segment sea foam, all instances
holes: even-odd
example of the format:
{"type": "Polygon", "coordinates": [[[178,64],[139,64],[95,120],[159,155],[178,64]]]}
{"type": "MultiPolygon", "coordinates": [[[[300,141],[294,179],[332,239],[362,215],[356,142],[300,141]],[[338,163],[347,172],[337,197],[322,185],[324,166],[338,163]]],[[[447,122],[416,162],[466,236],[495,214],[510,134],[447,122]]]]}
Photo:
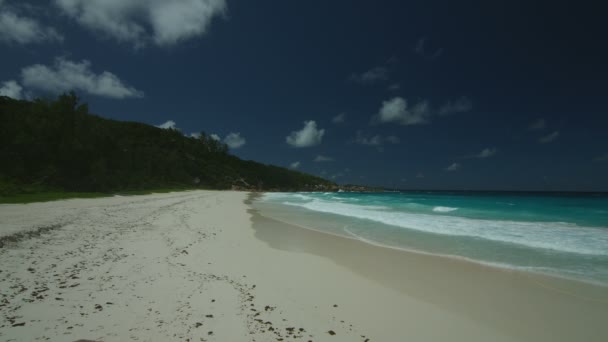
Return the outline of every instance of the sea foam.
{"type": "MultiPolygon", "coordinates": [[[[273,199],[288,205],[300,207],[315,211],[377,222],[389,225],[428,233],[484,239],[496,242],[514,244],[531,248],[538,248],[570,253],[600,256],[608,256],[608,232],[604,229],[592,227],[584,227],[569,223],[561,222],[536,222],[474,219],[462,217],[394,211],[387,207],[375,205],[361,205],[323,200],[301,194],[271,195],[273,199]],[[288,198],[296,198],[303,201],[287,201],[288,198]]],[[[435,207],[435,212],[449,212],[459,208],[443,207],[435,207]]]]}
{"type": "Polygon", "coordinates": [[[442,213],[455,211],[459,209],[457,208],[447,207],[441,206],[437,206],[433,208],[434,213],[435,212],[439,212],[442,213]]]}

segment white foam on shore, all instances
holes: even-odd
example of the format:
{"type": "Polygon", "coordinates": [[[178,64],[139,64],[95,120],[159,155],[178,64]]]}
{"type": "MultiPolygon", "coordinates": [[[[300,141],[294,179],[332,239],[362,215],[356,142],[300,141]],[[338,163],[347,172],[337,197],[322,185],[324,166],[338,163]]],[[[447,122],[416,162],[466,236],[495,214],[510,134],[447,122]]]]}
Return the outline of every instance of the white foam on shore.
{"type": "MultiPolygon", "coordinates": [[[[347,237],[354,239],[373,246],[395,250],[406,252],[453,259],[477,264],[479,265],[511,271],[525,272],[539,274],[564,279],[578,281],[598,286],[607,287],[608,283],[594,279],[590,279],[584,271],[578,272],[570,269],[568,270],[552,267],[538,266],[523,266],[493,261],[486,261],[453,254],[446,254],[433,252],[429,252],[418,249],[400,247],[384,244],[361,236],[349,230],[345,225],[342,230],[347,233],[347,237]]],[[[317,231],[316,229],[311,229],[317,231]]]]}
{"type": "Polygon", "coordinates": [[[407,229],[436,234],[477,238],[503,243],[508,243],[533,248],[537,248],[569,253],[598,256],[608,256],[608,230],[600,228],[578,226],[574,224],[559,222],[534,222],[472,219],[462,217],[425,214],[414,214],[405,212],[393,211],[389,208],[378,206],[368,206],[319,200],[309,196],[284,194],[278,194],[267,198],[288,205],[305,208],[310,210],[372,221],[407,229]],[[285,201],[292,196],[299,198],[306,197],[306,202],[285,201]]]}
{"type": "Polygon", "coordinates": [[[441,206],[437,206],[433,208],[433,211],[436,212],[443,213],[455,211],[459,209],[460,208],[447,207],[441,206]]]}

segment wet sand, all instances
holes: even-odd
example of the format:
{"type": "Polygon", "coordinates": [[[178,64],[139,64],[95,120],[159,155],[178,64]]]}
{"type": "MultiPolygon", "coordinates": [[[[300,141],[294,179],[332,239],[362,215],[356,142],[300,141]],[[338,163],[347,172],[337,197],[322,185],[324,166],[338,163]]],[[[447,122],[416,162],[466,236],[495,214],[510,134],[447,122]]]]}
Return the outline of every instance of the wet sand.
{"type": "MultiPolygon", "coordinates": [[[[447,326],[441,327],[444,314],[448,313],[471,320],[478,326],[495,332],[496,337],[503,336],[518,341],[603,341],[608,339],[608,330],[605,319],[608,315],[608,287],[600,286],[548,276],[492,267],[456,259],[378,247],[357,240],[320,232],[269,218],[254,212],[253,219],[256,236],[274,248],[322,256],[366,278],[398,292],[403,296],[440,309],[443,313],[432,312],[424,318],[424,310],[419,309],[415,319],[411,319],[411,308],[399,308],[389,303],[383,307],[372,300],[364,305],[368,312],[381,312],[392,306],[391,314],[399,317],[392,325],[383,323],[383,330],[398,330],[407,331],[404,336],[413,336],[417,340],[433,340],[434,328],[446,332],[445,338],[454,341],[497,339],[476,334],[474,327],[461,335],[447,326]]],[[[373,298],[373,293],[367,296],[373,298]]]]}

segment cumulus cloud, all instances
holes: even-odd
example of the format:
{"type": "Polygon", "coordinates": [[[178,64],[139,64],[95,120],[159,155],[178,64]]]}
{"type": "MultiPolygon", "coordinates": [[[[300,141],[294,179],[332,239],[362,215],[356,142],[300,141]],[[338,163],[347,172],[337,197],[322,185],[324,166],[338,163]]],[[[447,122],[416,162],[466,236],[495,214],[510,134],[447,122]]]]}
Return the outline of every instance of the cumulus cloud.
{"type": "MultiPolygon", "coordinates": [[[[210,134],[209,137],[216,141],[225,143],[229,148],[234,149],[238,149],[246,144],[246,138],[242,137],[240,132],[231,132],[222,139],[218,134],[210,134]]],[[[197,132],[196,137],[198,137],[201,135],[197,132]]],[[[195,136],[194,132],[191,136],[195,136]]]]}
{"type": "Polygon", "coordinates": [[[382,145],[383,141],[382,137],[380,135],[376,135],[369,137],[364,135],[361,131],[357,131],[356,137],[354,140],[355,143],[363,145],[374,146],[378,146],[382,145]]]}
{"type": "Polygon", "coordinates": [[[312,121],[305,121],[304,126],[301,130],[297,131],[292,131],[289,136],[286,137],[286,142],[290,145],[296,147],[309,147],[314,146],[320,144],[325,133],[325,129],[318,129],[316,122],[311,120],[312,121]]]}
{"type": "Polygon", "coordinates": [[[345,122],[346,118],[346,114],[344,113],[340,113],[332,118],[332,122],[336,124],[342,123],[345,122]]]}
{"type": "Polygon", "coordinates": [[[553,142],[554,141],[559,137],[560,133],[559,131],[555,131],[547,135],[543,136],[539,139],[539,142],[544,144],[553,142]]]}
{"type": "Polygon", "coordinates": [[[461,167],[462,166],[458,163],[453,163],[447,167],[446,170],[447,171],[456,171],[460,169],[461,167]]]}
{"type": "Polygon", "coordinates": [[[93,31],[98,32],[122,42],[132,43],[137,47],[144,46],[151,42],[159,46],[171,46],[183,41],[204,35],[214,18],[225,13],[227,8],[225,0],[141,0],[135,1],[113,0],[55,0],[56,6],[68,16],[76,21],[81,25],[93,31]]]}
{"type": "Polygon", "coordinates": [[[497,153],[497,149],[495,148],[486,148],[481,151],[481,152],[474,156],[477,158],[486,158],[494,156],[497,153]]]}
{"type": "Polygon", "coordinates": [[[246,140],[245,138],[240,136],[240,132],[235,132],[237,133],[230,133],[225,137],[223,141],[228,147],[232,149],[236,149],[241,147],[246,144],[246,140]]]}
{"type": "Polygon", "coordinates": [[[439,110],[434,110],[431,106],[428,101],[423,100],[413,105],[409,105],[407,100],[398,96],[386,101],[383,101],[379,111],[376,115],[372,117],[372,122],[387,123],[397,123],[403,125],[412,125],[427,124],[431,122],[434,117],[469,111],[472,107],[471,101],[464,97],[454,102],[450,101],[439,108],[439,110]]]}
{"type": "Polygon", "coordinates": [[[364,135],[362,131],[357,131],[356,136],[353,142],[357,144],[371,146],[380,146],[386,143],[395,144],[399,144],[400,140],[397,136],[389,136],[385,137],[378,135],[368,136],[364,135]]]}
{"type": "Polygon", "coordinates": [[[542,118],[539,119],[531,123],[528,127],[529,130],[542,130],[546,128],[546,120],[542,118]]]}
{"type": "MultiPolygon", "coordinates": [[[[230,149],[236,149],[241,147],[246,144],[246,139],[240,135],[240,131],[235,133],[231,132],[223,139],[217,134],[210,134],[209,137],[214,140],[219,142],[220,141],[226,144],[230,149]]],[[[169,120],[163,124],[156,127],[164,128],[179,129],[175,127],[175,122],[169,120]]],[[[190,133],[190,137],[198,138],[202,135],[199,133],[190,133]]]]}
{"type": "Polygon", "coordinates": [[[63,41],[63,36],[57,32],[54,28],[41,25],[38,21],[32,18],[21,15],[12,8],[0,1],[0,41],[8,43],[27,44],[31,43],[52,42],[59,42],[63,41]]]}
{"type": "Polygon", "coordinates": [[[12,80],[4,82],[0,88],[0,96],[6,96],[15,99],[21,99],[22,97],[22,88],[16,81],[12,80]]]}
{"type": "Polygon", "coordinates": [[[335,160],[331,157],[321,155],[317,155],[314,159],[313,161],[316,162],[327,162],[335,160]]]}
{"type": "Polygon", "coordinates": [[[169,129],[178,130],[177,126],[176,128],[176,124],[173,120],[169,120],[161,124],[156,126],[157,127],[163,129],[169,129]]]}
{"type": "Polygon", "coordinates": [[[201,137],[201,133],[195,132],[191,133],[187,136],[189,137],[197,139],[201,137]]]}
{"type": "Polygon", "coordinates": [[[300,161],[295,161],[297,162],[294,162],[290,164],[290,168],[295,169],[299,168],[301,164],[300,161]]]}
{"type": "Polygon", "coordinates": [[[55,62],[53,66],[49,66],[37,64],[23,68],[21,74],[22,82],[25,86],[55,93],[74,90],[81,91],[94,95],[118,99],[143,97],[144,93],[136,89],[125,84],[115,75],[107,71],[96,74],[91,69],[91,63],[86,60],[79,62],[70,61],[63,58],[56,58],[55,62]]]}
{"type": "Polygon", "coordinates": [[[424,101],[418,103],[412,106],[408,106],[407,100],[401,97],[395,97],[382,103],[382,105],[376,117],[377,120],[382,123],[398,123],[404,125],[412,125],[429,123],[431,118],[431,111],[428,102],[424,101]]]}
{"type": "Polygon", "coordinates": [[[388,69],[382,66],[378,66],[360,74],[355,73],[351,75],[350,80],[356,83],[365,84],[373,84],[382,81],[388,80],[388,69]]]}

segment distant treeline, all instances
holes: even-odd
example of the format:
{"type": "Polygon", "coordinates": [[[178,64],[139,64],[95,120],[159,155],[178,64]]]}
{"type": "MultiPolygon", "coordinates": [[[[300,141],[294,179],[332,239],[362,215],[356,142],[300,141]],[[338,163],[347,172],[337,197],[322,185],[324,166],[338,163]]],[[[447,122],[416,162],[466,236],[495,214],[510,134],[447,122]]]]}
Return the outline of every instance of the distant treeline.
{"type": "Polygon", "coordinates": [[[55,101],[37,99],[33,101],[17,100],[0,96],[0,196],[35,191],[105,192],[127,190],[141,190],[172,187],[226,189],[230,188],[291,191],[300,190],[331,190],[336,184],[318,177],[280,167],[242,160],[230,154],[226,145],[203,133],[197,138],[187,137],[177,130],[157,128],[143,123],[118,121],[103,118],[90,114],[86,104],[81,104],[74,93],[60,95],[55,101]]]}

